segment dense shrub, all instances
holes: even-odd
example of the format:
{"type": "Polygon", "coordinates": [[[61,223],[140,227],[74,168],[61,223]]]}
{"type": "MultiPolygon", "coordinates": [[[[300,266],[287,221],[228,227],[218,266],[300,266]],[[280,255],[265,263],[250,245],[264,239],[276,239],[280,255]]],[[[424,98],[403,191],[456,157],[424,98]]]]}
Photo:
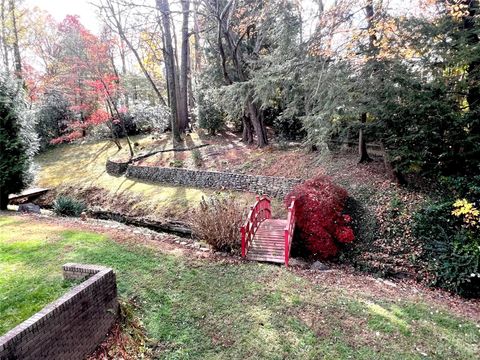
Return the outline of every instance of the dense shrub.
{"type": "MultiPolygon", "coordinates": [[[[305,132],[303,129],[303,124],[299,117],[301,116],[300,111],[296,107],[292,107],[277,112],[274,117],[272,121],[272,125],[275,132],[278,138],[285,140],[297,140],[301,139],[305,137],[305,132]]],[[[267,120],[268,116],[272,111],[265,113],[265,121],[267,120]]]]}
{"type": "Polygon", "coordinates": [[[87,136],[91,139],[100,140],[109,139],[113,138],[112,134],[111,125],[112,124],[103,123],[98,125],[91,128],[87,136]]]}
{"type": "Polygon", "coordinates": [[[201,167],[203,164],[203,160],[202,155],[200,151],[201,150],[195,149],[191,152],[192,159],[196,167],[201,167]]]}
{"type": "Polygon", "coordinates": [[[430,280],[432,285],[441,287],[464,296],[473,297],[480,297],[480,230],[478,205],[465,199],[454,201],[447,200],[428,204],[414,215],[414,233],[422,244],[423,248],[422,258],[429,263],[432,276],[430,280]]]}
{"type": "Polygon", "coordinates": [[[53,206],[53,210],[57,215],[62,216],[69,216],[76,217],[80,216],[82,212],[86,210],[86,206],[81,202],[77,200],[71,198],[67,196],[58,196],[55,200],[53,206]]]}
{"type": "Polygon", "coordinates": [[[183,168],[184,166],[184,161],[180,159],[175,159],[171,161],[170,160],[169,166],[172,167],[179,168],[183,168]]]}
{"type": "Polygon", "coordinates": [[[198,208],[194,210],[191,219],[191,224],[194,235],[200,239],[205,241],[215,249],[223,251],[229,251],[240,248],[240,230],[243,220],[243,208],[233,196],[212,196],[207,199],[203,198],[198,208]]]}
{"type": "Polygon", "coordinates": [[[446,176],[440,177],[440,186],[445,194],[452,196],[456,198],[461,198],[480,199],[480,175],[473,175],[469,174],[464,176],[446,176]]]}
{"type": "Polygon", "coordinates": [[[130,107],[129,112],[135,124],[138,131],[145,132],[156,131],[162,133],[170,126],[170,119],[171,117],[169,108],[161,105],[153,105],[146,101],[139,101],[134,104],[130,107]]]}
{"type": "Polygon", "coordinates": [[[320,176],[316,178],[309,180],[293,189],[293,190],[286,198],[286,204],[290,205],[292,196],[296,197],[296,204],[297,226],[300,238],[295,241],[301,241],[308,252],[306,255],[323,258],[334,256],[338,253],[338,243],[348,243],[354,241],[354,236],[353,231],[349,225],[351,220],[349,216],[342,213],[344,209],[348,194],[344,189],[336,185],[327,177],[320,176]]]}
{"type": "Polygon", "coordinates": [[[225,123],[223,114],[218,106],[212,97],[212,94],[208,92],[200,92],[198,98],[198,123],[199,127],[204,129],[208,131],[210,135],[214,135],[217,131],[221,130],[225,123]]]}
{"type": "Polygon", "coordinates": [[[26,109],[20,84],[19,84],[7,74],[1,73],[0,76],[0,209],[6,209],[8,202],[8,195],[22,190],[32,181],[33,175],[32,170],[33,156],[38,149],[38,139],[35,130],[35,118],[26,109]]]}
{"type": "Polygon", "coordinates": [[[36,113],[37,122],[36,125],[36,131],[39,137],[40,142],[40,146],[42,149],[48,146],[53,139],[60,137],[67,126],[68,121],[73,118],[73,114],[70,110],[70,105],[68,101],[62,93],[58,91],[53,90],[45,93],[42,97],[40,106],[36,113]]]}
{"type": "Polygon", "coordinates": [[[274,127],[275,133],[280,139],[287,140],[298,140],[304,138],[302,123],[299,119],[295,118],[289,118],[282,116],[280,116],[275,119],[273,127],[274,127]]]}
{"type": "Polygon", "coordinates": [[[121,119],[113,121],[113,134],[115,138],[121,138],[138,134],[139,130],[133,116],[129,113],[120,113],[121,119]]]}

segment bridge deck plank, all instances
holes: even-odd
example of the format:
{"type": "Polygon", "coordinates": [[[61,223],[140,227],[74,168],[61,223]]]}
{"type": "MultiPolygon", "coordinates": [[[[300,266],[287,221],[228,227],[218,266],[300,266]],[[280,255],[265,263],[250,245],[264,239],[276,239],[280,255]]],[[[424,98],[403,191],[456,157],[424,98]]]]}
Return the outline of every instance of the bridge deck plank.
{"type": "Polygon", "coordinates": [[[279,263],[285,263],[284,254],[284,246],[285,242],[284,237],[284,228],[288,225],[288,221],[283,219],[268,219],[263,221],[257,230],[246,257],[251,260],[260,261],[279,263]]]}

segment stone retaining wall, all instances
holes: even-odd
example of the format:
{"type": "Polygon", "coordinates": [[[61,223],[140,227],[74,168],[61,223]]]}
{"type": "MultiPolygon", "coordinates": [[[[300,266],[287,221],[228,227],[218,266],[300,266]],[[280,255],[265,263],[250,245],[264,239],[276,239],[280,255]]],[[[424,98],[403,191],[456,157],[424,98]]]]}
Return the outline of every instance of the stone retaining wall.
{"type": "Polygon", "coordinates": [[[138,179],[157,183],[200,188],[211,188],[215,189],[253,192],[259,194],[266,194],[272,197],[282,198],[289,193],[291,189],[303,180],[287,178],[280,177],[260,176],[231,173],[176,168],[152,167],[129,165],[126,174],[127,178],[138,179]]]}
{"type": "Polygon", "coordinates": [[[116,176],[122,176],[126,172],[130,162],[117,162],[109,160],[107,160],[106,166],[106,170],[109,175],[116,176]]]}
{"type": "Polygon", "coordinates": [[[91,265],[71,264],[65,264],[63,268],[65,279],[87,279],[82,283],[75,287],[59,299],[48,305],[39,312],[4,335],[0,337],[0,360],[20,359],[29,360],[65,360],[81,360],[94,351],[98,345],[102,342],[116,320],[118,312],[118,306],[116,280],[113,269],[91,265]]]}

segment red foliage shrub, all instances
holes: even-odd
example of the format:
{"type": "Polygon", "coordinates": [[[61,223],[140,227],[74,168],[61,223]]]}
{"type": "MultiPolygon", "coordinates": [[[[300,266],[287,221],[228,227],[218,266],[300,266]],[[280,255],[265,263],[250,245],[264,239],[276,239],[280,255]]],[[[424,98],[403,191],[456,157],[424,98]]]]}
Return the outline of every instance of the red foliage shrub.
{"type": "Polygon", "coordinates": [[[301,238],[304,243],[306,249],[314,256],[325,258],[336,255],[338,251],[337,243],[348,243],[354,241],[354,236],[353,231],[349,225],[351,220],[350,216],[342,214],[348,195],[346,190],[334,184],[328,177],[322,176],[309,180],[293,189],[291,193],[285,199],[285,204],[290,204],[292,196],[296,196],[296,210],[297,220],[296,224],[301,238]]]}
{"type": "Polygon", "coordinates": [[[50,144],[55,145],[66,142],[70,142],[81,138],[83,135],[81,131],[80,130],[76,130],[66,135],[61,136],[50,141],[50,144]]]}
{"type": "Polygon", "coordinates": [[[87,120],[88,125],[99,125],[104,123],[110,120],[110,116],[105,110],[101,109],[96,109],[90,116],[87,120]]]}

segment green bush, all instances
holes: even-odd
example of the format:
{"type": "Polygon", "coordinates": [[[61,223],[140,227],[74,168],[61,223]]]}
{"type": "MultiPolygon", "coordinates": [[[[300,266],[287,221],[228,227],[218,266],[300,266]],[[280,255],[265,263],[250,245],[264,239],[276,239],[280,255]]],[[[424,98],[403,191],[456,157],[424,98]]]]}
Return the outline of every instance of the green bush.
{"type": "Polygon", "coordinates": [[[184,162],[182,160],[178,159],[173,159],[175,160],[170,161],[169,166],[172,167],[179,168],[183,168],[184,166],[184,162]]]}
{"type": "Polygon", "coordinates": [[[200,151],[201,150],[195,149],[191,152],[192,159],[196,167],[201,167],[203,164],[203,160],[202,155],[200,151]]]}
{"type": "Polygon", "coordinates": [[[431,282],[433,286],[438,286],[467,297],[480,297],[480,228],[476,226],[469,226],[462,218],[451,214],[454,209],[452,200],[445,200],[441,202],[430,203],[414,215],[414,234],[422,244],[423,250],[422,258],[429,263],[432,276],[431,282]]]}
{"type": "Polygon", "coordinates": [[[465,176],[444,176],[440,177],[440,183],[441,187],[446,194],[450,194],[457,198],[463,198],[480,199],[480,175],[467,175],[465,176]]]}
{"type": "Polygon", "coordinates": [[[273,122],[273,128],[278,138],[284,140],[299,140],[304,138],[305,134],[303,130],[303,126],[301,120],[297,117],[288,117],[288,114],[285,113],[275,118],[273,122]]]}
{"type": "Polygon", "coordinates": [[[53,206],[53,210],[57,215],[62,216],[69,216],[76,217],[80,216],[82,212],[86,210],[85,204],[77,200],[71,198],[67,196],[58,196],[54,202],[53,206]]]}
{"type": "Polygon", "coordinates": [[[62,92],[55,90],[47,90],[41,98],[40,106],[36,114],[37,123],[35,128],[39,138],[41,149],[48,147],[53,139],[58,138],[62,135],[62,131],[65,130],[65,125],[74,115],[70,109],[71,105],[62,92]]]}
{"type": "Polygon", "coordinates": [[[208,131],[210,135],[215,135],[215,133],[223,128],[225,124],[224,116],[222,112],[218,106],[213,98],[212,94],[209,92],[201,92],[198,97],[198,123],[199,127],[208,131]]]}

